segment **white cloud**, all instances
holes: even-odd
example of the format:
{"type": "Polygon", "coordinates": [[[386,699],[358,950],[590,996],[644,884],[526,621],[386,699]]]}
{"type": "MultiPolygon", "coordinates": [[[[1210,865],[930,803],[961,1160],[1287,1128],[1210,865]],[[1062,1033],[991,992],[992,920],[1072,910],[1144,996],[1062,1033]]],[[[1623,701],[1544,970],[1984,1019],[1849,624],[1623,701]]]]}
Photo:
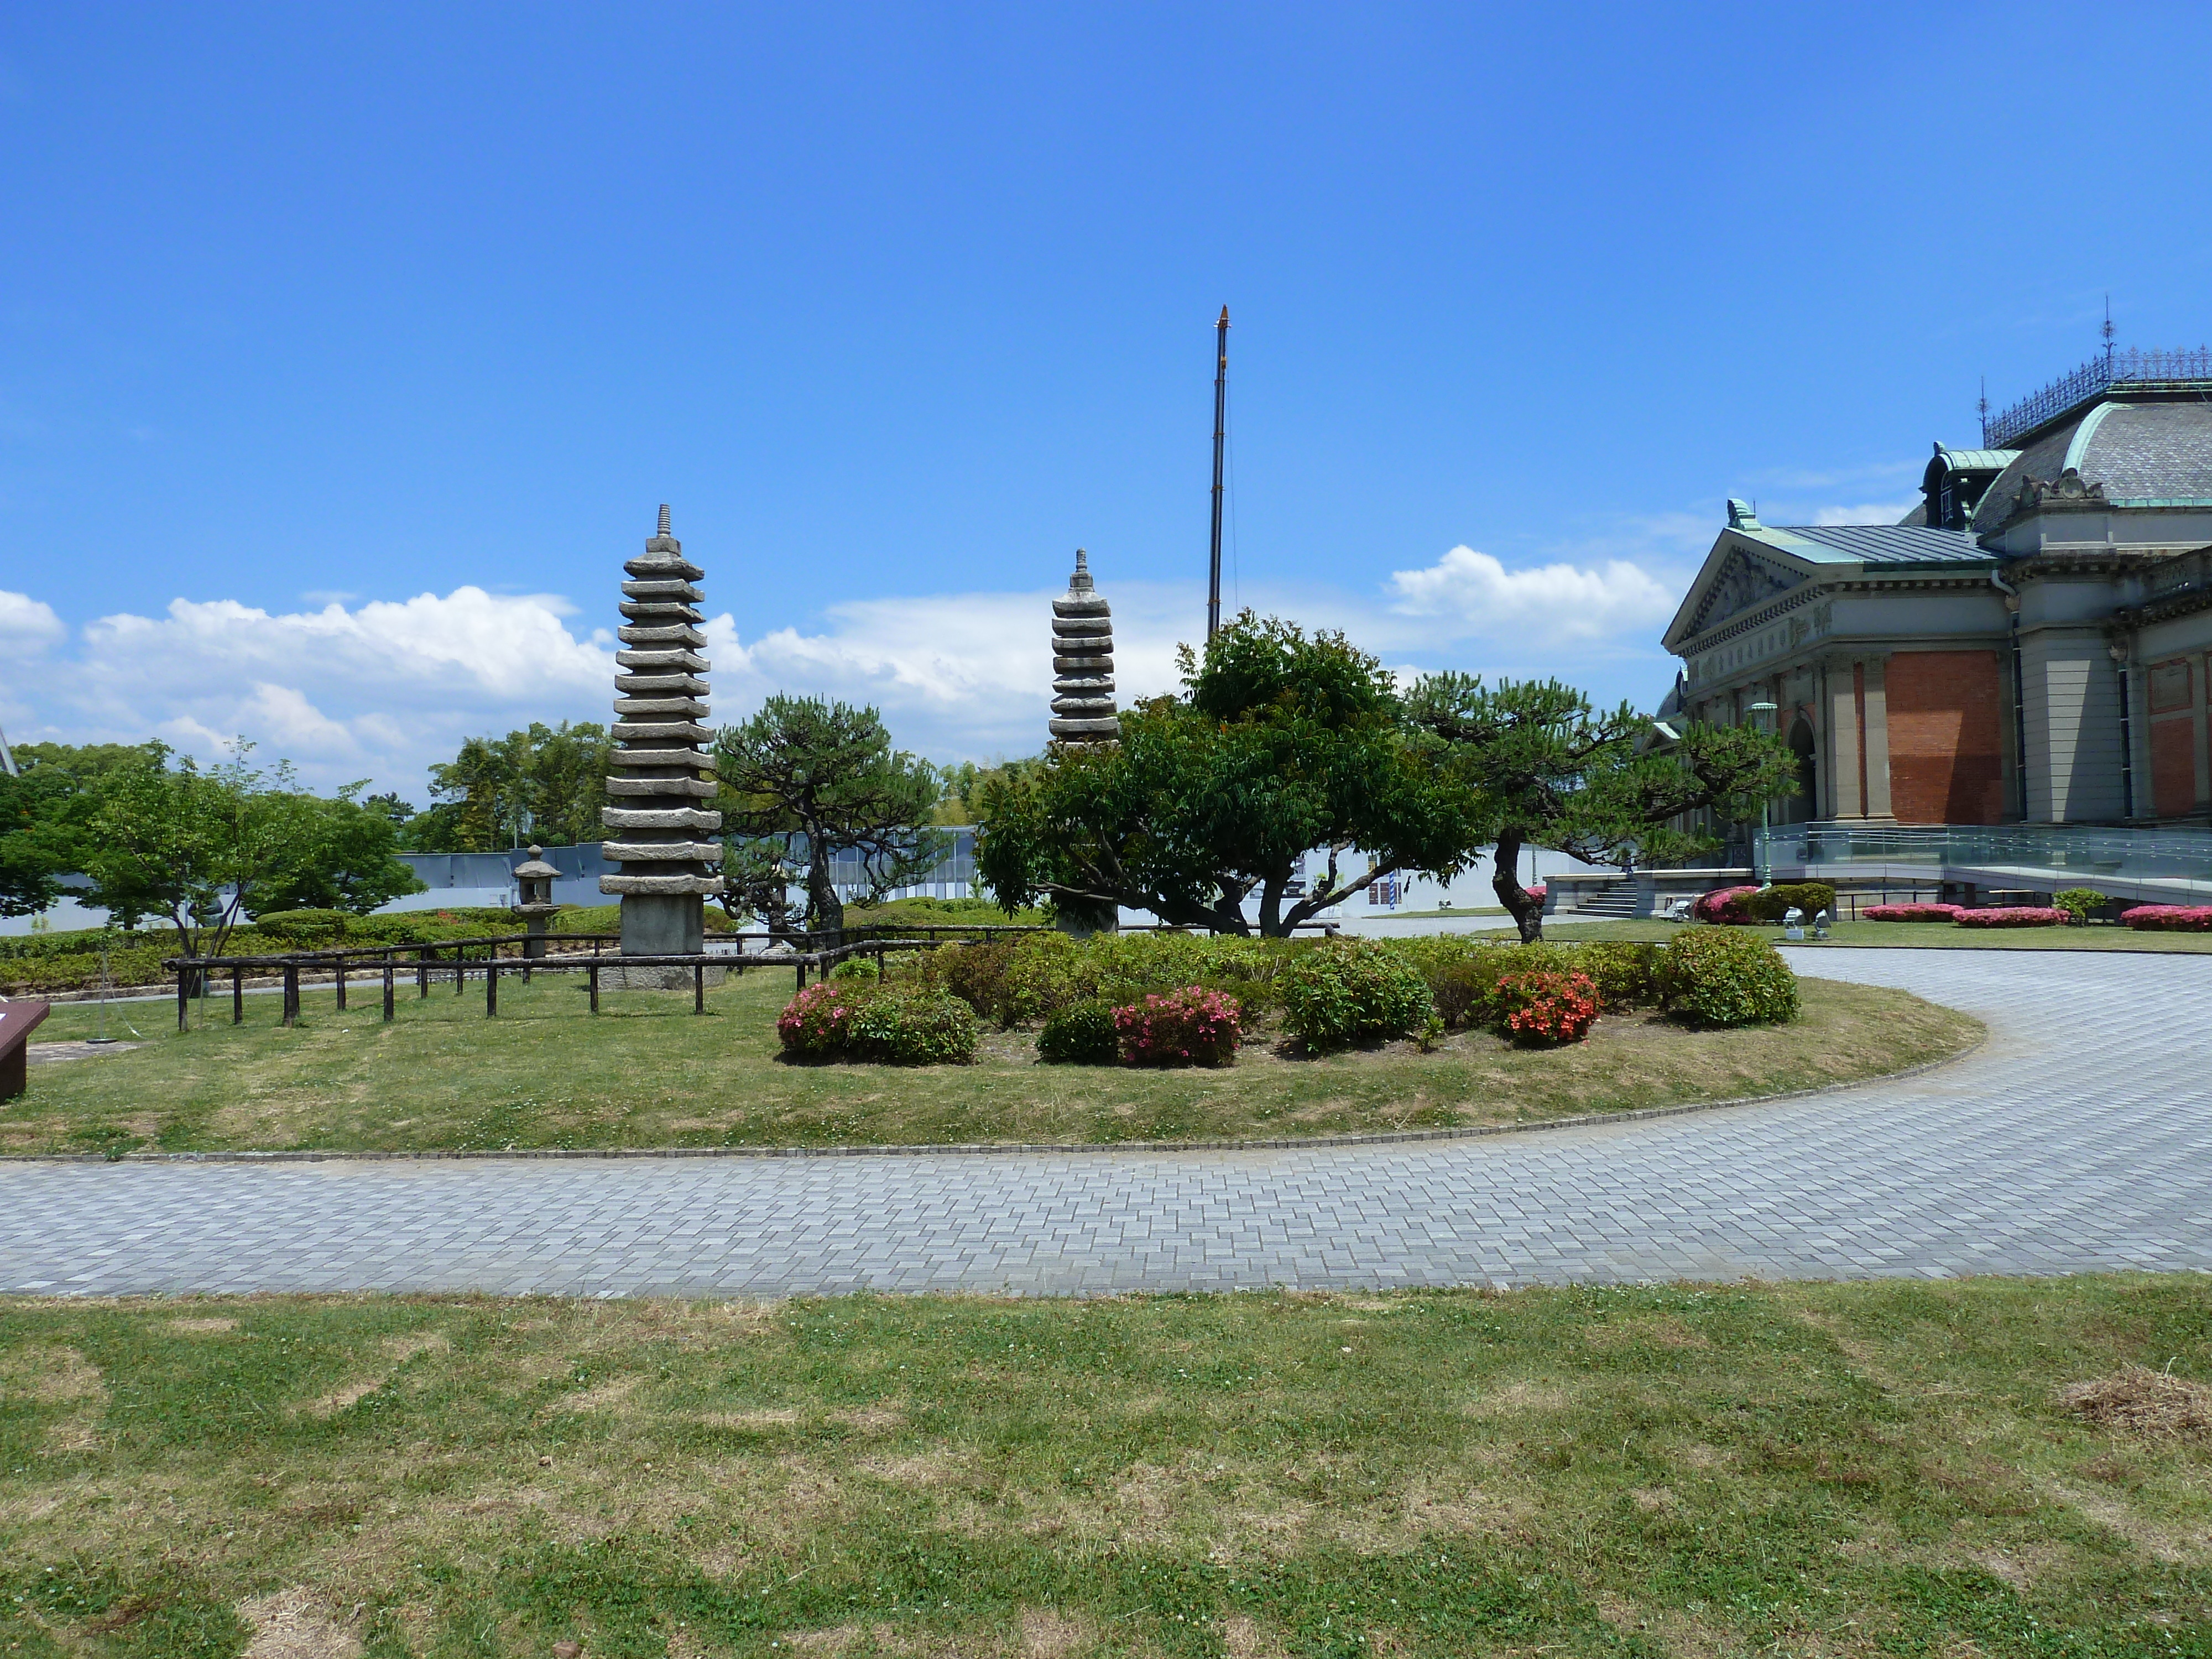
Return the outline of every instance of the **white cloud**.
{"type": "Polygon", "coordinates": [[[1813,524],[1819,526],[1894,525],[1920,503],[1920,497],[1916,495],[1901,501],[1843,506],[1823,506],[1815,509],[1813,524]]]}
{"type": "MultiPolygon", "coordinates": [[[[84,628],[74,648],[49,652],[34,675],[0,676],[0,701],[11,738],[76,742],[162,740],[208,759],[240,735],[257,743],[258,761],[293,760],[307,784],[325,790],[362,776],[424,805],[427,769],[471,735],[500,733],[530,722],[610,719],[616,643],[609,628],[582,625],[577,606],[558,595],[501,596],[466,585],[443,594],[273,612],[234,599],[172,602],[161,615],[111,614],[84,628]]],[[[707,623],[715,721],[740,720],[778,690],[879,706],[899,745],[939,760],[1033,753],[1044,741],[1050,694],[1050,590],[878,598],[832,606],[814,622],[746,632],[730,612],[707,623]]],[[[1246,604],[1317,627],[1339,627],[1395,661],[1430,658],[1494,672],[1606,672],[1649,646],[1675,600],[1644,565],[1616,557],[1510,570],[1491,556],[1458,547],[1428,568],[1396,573],[1383,593],[1367,598],[1338,589],[1245,590],[1246,604]],[[1467,661],[1466,641],[1480,641],[1485,661],[1467,661]]],[[[1124,702],[1176,689],[1176,646],[1202,635],[1203,594],[1194,585],[1120,583],[1101,577],[1115,613],[1118,694],[1124,702]]],[[[50,607],[23,595],[0,596],[0,666],[14,638],[45,649],[68,634],[50,607]]]]}
{"type": "Polygon", "coordinates": [[[0,649],[16,654],[39,652],[64,637],[68,630],[52,607],[23,593],[0,589],[0,649]]]}
{"type": "MultiPolygon", "coordinates": [[[[210,758],[239,735],[257,744],[258,761],[294,760],[308,783],[325,788],[368,775],[422,805],[428,764],[449,757],[465,736],[501,732],[532,720],[607,720],[613,692],[613,633],[576,625],[577,607],[559,596],[501,597],[465,586],[446,594],[277,613],[233,600],[173,602],[161,615],[111,614],[85,628],[78,650],[14,686],[7,728],[18,740],[139,741],[154,735],[185,751],[210,758]]],[[[941,595],[859,602],[832,607],[816,630],[788,626],[746,640],[728,612],[706,623],[716,720],[741,720],[769,692],[786,690],[878,705],[901,746],[942,758],[1033,752],[1043,742],[1050,696],[1049,592],[941,595]]],[[[1114,592],[1120,688],[1124,699],[1173,689],[1175,644],[1198,634],[1203,601],[1194,588],[1133,586],[1114,592]]],[[[0,617],[31,617],[40,641],[66,633],[46,605],[17,595],[21,604],[0,617]]]]}
{"type": "Polygon", "coordinates": [[[1561,562],[1512,570],[1491,555],[1459,545],[1426,569],[1394,572],[1389,583],[1398,599],[1393,608],[1401,615],[1437,617],[1458,634],[1504,641],[1571,642],[1601,641],[1631,633],[1646,633],[1670,617],[1678,600],[1667,586],[1634,562],[1615,558],[1593,568],[1561,562]]]}

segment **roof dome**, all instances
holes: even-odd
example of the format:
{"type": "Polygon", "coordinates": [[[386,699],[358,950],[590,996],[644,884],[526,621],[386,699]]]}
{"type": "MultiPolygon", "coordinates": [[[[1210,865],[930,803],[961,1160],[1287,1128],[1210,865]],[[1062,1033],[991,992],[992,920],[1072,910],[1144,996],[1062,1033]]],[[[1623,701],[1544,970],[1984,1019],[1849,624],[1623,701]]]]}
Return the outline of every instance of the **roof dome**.
{"type": "Polygon", "coordinates": [[[2052,485],[2070,468],[2086,488],[2100,486],[2105,500],[2118,507],[2212,503],[2212,402],[2118,402],[2107,400],[2087,410],[2081,417],[2045,434],[2022,450],[1984,493],[1973,517],[1972,529],[1984,534],[2000,528],[2020,511],[2030,482],[2052,485]]]}

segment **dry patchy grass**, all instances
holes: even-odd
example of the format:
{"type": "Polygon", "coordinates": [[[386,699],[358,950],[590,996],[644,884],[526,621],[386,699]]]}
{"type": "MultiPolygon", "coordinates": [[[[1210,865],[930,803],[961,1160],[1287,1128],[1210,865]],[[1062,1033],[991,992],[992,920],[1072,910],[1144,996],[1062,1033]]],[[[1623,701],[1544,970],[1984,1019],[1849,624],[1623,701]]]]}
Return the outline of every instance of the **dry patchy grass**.
{"type": "Polygon", "coordinates": [[[714,1659],[748,1654],[1813,1654],[1889,1652],[2035,1658],[2187,1653],[2212,1625],[2212,1450],[2166,1401],[2212,1370],[2212,1303],[2203,1279],[2178,1277],[2003,1282],[1008,1302],[866,1298],[762,1304],[414,1298],[0,1304],[0,1652],[26,1659],[392,1659],[434,1655],[568,1659],[714,1659]]]}

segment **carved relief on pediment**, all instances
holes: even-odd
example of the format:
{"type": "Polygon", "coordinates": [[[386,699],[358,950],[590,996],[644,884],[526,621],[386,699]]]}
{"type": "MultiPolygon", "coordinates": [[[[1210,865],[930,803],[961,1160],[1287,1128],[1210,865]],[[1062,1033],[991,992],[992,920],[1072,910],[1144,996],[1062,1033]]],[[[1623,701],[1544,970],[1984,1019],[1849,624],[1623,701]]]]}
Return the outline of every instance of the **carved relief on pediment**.
{"type": "Polygon", "coordinates": [[[1740,547],[1730,550],[1718,574],[1708,591],[1693,619],[1692,632],[1698,632],[1766,602],[1801,585],[1804,578],[1747,555],[1740,547]]]}

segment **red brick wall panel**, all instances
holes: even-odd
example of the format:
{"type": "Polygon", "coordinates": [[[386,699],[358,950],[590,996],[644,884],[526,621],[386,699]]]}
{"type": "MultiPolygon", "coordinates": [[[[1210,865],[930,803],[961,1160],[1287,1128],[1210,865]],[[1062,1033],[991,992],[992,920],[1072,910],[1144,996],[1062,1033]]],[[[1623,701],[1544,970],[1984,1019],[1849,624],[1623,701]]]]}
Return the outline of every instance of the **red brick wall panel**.
{"type": "Polygon", "coordinates": [[[2003,811],[2002,736],[2005,714],[1997,653],[1993,650],[1898,652],[1887,660],[1886,683],[1892,811],[1899,822],[1926,823],[1996,823],[2003,811]]]}
{"type": "Polygon", "coordinates": [[[2194,722],[2187,714],[2154,720],[2149,729],[2155,813],[2161,817],[2180,817],[2191,813],[2197,803],[2194,722]]]}

